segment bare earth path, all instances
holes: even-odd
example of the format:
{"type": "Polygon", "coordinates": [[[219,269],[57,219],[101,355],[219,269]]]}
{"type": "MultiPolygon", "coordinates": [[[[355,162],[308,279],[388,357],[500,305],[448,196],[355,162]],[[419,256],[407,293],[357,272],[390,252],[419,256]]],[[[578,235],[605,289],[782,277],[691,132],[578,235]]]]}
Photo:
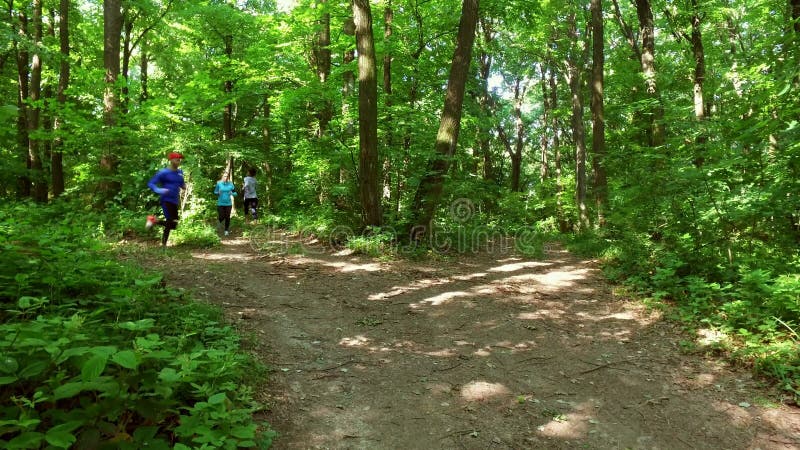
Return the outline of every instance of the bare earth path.
{"type": "Polygon", "coordinates": [[[541,261],[526,260],[505,252],[438,259],[434,261],[382,261],[330,252],[307,242],[298,255],[255,252],[246,240],[230,239],[220,249],[188,252],[169,248],[166,263],[179,269],[166,274],[168,284],[191,291],[195,296],[220,305],[243,332],[252,335],[260,358],[273,369],[263,398],[272,406],[266,418],[279,433],[274,449],[525,449],[529,448],[652,449],[800,449],[800,408],[776,405],[777,393],[764,389],[745,371],[731,370],[720,363],[681,351],[681,333],[659,316],[612,294],[595,264],[557,250],[541,261]]]}

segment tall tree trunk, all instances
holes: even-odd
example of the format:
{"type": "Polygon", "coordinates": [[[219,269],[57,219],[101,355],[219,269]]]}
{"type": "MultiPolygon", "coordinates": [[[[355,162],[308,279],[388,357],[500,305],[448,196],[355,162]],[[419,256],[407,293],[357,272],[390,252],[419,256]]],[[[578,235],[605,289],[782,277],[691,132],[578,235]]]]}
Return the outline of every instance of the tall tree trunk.
{"type": "MultiPolygon", "coordinates": [[[[552,123],[551,127],[553,135],[554,163],[556,178],[556,214],[559,225],[559,230],[563,232],[568,231],[568,223],[564,214],[563,199],[564,190],[562,174],[562,164],[560,140],[562,130],[556,113],[552,115],[551,119],[552,123]]],[[[556,111],[558,107],[558,94],[555,76],[555,70],[549,70],[548,82],[550,93],[550,103],[552,111],[556,111]]],[[[550,61],[550,53],[549,51],[547,60],[550,61]]]]}
{"type": "Polygon", "coordinates": [[[522,106],[524,97],[527,90],[527,86],[522,86],[522,79],[518,77],[515,83],[515,88],[514,113],[516,137],[515,146],[512,158],[512,180],[511,187],[513,192],[521,192],[521,183],[522,155],[525,141],[524,139],[525,131],[524,122],[522,116],[522,106]]]}
{"type": "Polygon", "coordinates": [[[693,80],[693,92],[695,119],[700,123],[701,129],[696,139],[697,146],[696,147],[695,163],[698,167],[703,164],[705,159],[705,148],[708,138],[703,128],[707,115],[707,107],[704,94],[705,68],[705,57],[704,48],[702,40],[701,23],[702,19],[697,0],[691,0],[692,7],[691,28],[691,37],[692,51],[695,64],[693,80]]]}
{"type": "Polygon", "coordinates": [[[148,39],[146,37],[142,39],[140,58],[140,82],[141,86],[140,99],[140,103],[146,102],[149,98],[148,86],[149,58],[148,39]]]}
{"type": "MultiPolygon", "coordinates": [[[[349,98],[352,97],[355,91],[355,78],[353,70],[345,69],[343,73],[342,88],[342,94],[343,98],[342,107],[342,116],[346,122],[345,129],[346,136],[350,137],[354,135],[353,123],[350,117],[350,109],[349,98]]],[[[355,36],[355,25],[351,16],[345,20],[344,27],[344,34],[351,36],[355,36]]],[[[343,65],[346,67],[355,60],[355,50],[346,50],[343,55],[343,65]]]]}
{"type": "MultiPolygon", "coordinates": [[[[25,163],[25,168],[18,180],[18,193],[20,197],[30,197],[32,192],[30,174],[31,163],[29,154],[28,123],[26,101],[29,95],[29,58],[30,56],[27,50],[27,45],[19,45],[15,40],[15,44],[17,51],[17,71],[18,79],[17,104],[18,108],[17,123],[17,141],[22,161],[25,163]]],[[[19,27],[17,33],[20,41],[24,43],[28,38],[28,16],[24,7],[18,11],[18,19],[15,24],[19,27]]]]}
{"type": "MultiPolygon", "coordinates": [[[[314,68],[318,79],[324,86],[330,77],[331,69],[331,51],[330,46],[331,42],[330,21],[331,16],[328,10],[328,0],[319,0],[323,12],[320,18],[319,24],[319,28],[313,50],[314,68]]],[[[317,137],[321,137],[326,134],[333,115],[332,105],[326,94],[324,88],[322,91],[323,98],[316,114],[318,119],[317,137]]]]}
{"type": "Polygon", "coordinates": [[[116,86],[120,72],[120,53],[122,24],[121,0],[104,0],[104,54],[105,82],[103,115],[106,137],[105,147],[100,160],[100,176],[98,206],[102,206],[107,201],[114,197],[121,189],[120,183],[114,180],[118,170],[118,158],[117,154],[119,141],[117,130],[119,123],[118,119],[119,97],[116,86]]]}
{"type": "Polygon", "coordinates": [[[40,150],[41,142],[39,138],[32,138],[31,135],[35,135],[40,126],[41,105],[40,104],[41,94],[42,62],[40,53],[43,49],[42,34],[42,0],[33,0],[33,37],[35,51],[32,56],[30,81],[29,102],[27,106],[28,146],[28,157],[30,161],[31,177],[33,184],[33,199],[38,202],[46,202],[48,189],[46,179],[44,175],[40,150]]]}
{"type": "Polygon", "coordinates": [[[58,112],[55,114],[53,127],[55,136],[53,146],[53,151],[51,155],[51,175],[53,196],[58,198],[64,191],[65,187],[63,165],[63,139],[60,134],[63,124],[63,116],[66,104],[66,91],[68,87],[70,75],[69,54],[69,18],[70,0],[60,0],[59,7],[59,40],[60,52],[59,79],[57,91],[58,112]]]}
{"type": "Polygon", "coordinates": [[[378,153],[377,120],[377,74],[371,11],[369,0],[353,0],[353,8],[358,59],[359,99],[359,194],[362,206],[364,224],[368,226],[380,226],[382,222],[380,188],[380,169],[378,153]]]}
{"type": "MultiPolygon", "coordinates": [[[[387,111],[386,122],[390,124],[394,122],[392,111],[393,104],[392,99],[392,59],[393,55],[391,50],[393,29],[392,30],[393,18],[392,0],[389,0],[384,10],[384,45],[383,68],[383,90],[385,99],[384,103],[387,111]]],[[[395,152],[393,148],[395,132],[392,128],[386,130],[386,151],[384,155],[384,167],[383,171],[384,177],[384,196],[388,201],[388,205],[399,205],[401,194],[399,188],[399,184],[394,183],[394,179],[399,179],[401,175],[395,166],[399,166],[399,164],[394,164],[395,160],[394,156],[395,152]],[[398,190],[393,188],[398,186],[398,190]]],[[[393,207],[392,210],[393,214],[397,214],[397,209],[393,207]]]]}
{"type": "Polygon", "coordinates": [[[592,48],[592,72],[591,95],[592,127],[592,163],[594,175],[594,184],[593,188],[597,212],[597,224],[602,227],[605,223],[605,209],[607,201],[607,180],[604,162],[606,153],[605,138],[604,99],[604,29],[602,0],[591,0],[592,48]]]}
{"type": "Polygon", "coordinates": [[[134,25],[133,19],[130,17],[130,13],[127,6],[123,14],[123,28],[124,32],[122,38],[122,64],[121,73],[123,81],[121,89],[121,108],[123,116],[128,114],[129,106],[129,68],[133,50],[132,45],[132,36],[134,25]]]}
{"type": "Polygon", "coordinates": [[[542,126],[542,131],[540,139],[540,154],[541,158],[540,165],[540,179],[543,181],[549,177],[549,167],[548,163],[549,145],[548,130],[550,127],[550,116],[552,113],[552,108],[550,105],[550,99],[547,85],[546,70],[543,64],[540,67],[540,86],[542,94],[542,114],[541,118],[542,126]]]}
{"type": "Polygon", "coordinates": [[[641,50],[641,65],[645,82],[646,91],[649,98],[654,100],[654,105],[649,113],[650,117],[650,121],[649,142],[650,146],[657,147],[664,143],[664,129],[663,118],[664,112],[657,86],[656,79],[655,56],[655,29],[652,8],[650,0],[635,0],[640,29],[640,34],[642,43],[641,50]]]}
{"type": "Polygon", "coordinates": [[[491,137],[490,128],[482,123],[489,123],[488,118],[492,115],[491,110],[492,99],[489,91],[488,82],[491,72],[492,56],[489,52],[490,45],[494,38],[494,33],[493,24],[487,19],[480,19],[481,36],[482,40],[479,48],[478,63],[480,90],[478,98],[482,119],[478,126],[478,137],[477,137],[480,154],[483,160],[483,179],[487,181],[494,182],[496,176],[494,172],[494,163],[491,151],[491,137]]]}
{"type": "Polygon", "coordinates": [[[478,0],[464,0],[457,37],[457,42],[449,75],[444,107],[435,145],[435,155],[420,183],[414,199],[413,209],[415,229],[410,236],[415,240],[430,232],[429,227],[440,201],[445,177],[449,168],[450,161],[456,149],[466,82],[468,75],[478,18],[478,0]]]}
{"type": "MultiPolygon", "coordinates": [[[[234,104],[232,100],[233,84],[233,80],[227,78],[224,83],[224,89],[226,101],[223,112],[223,136],[224,140],[228,141],[234,138],[235,133],[233,124],[234,104]]],[[[233,36],[229,34],[224,36],[225,54],[227,58],[227,62],[230,64],[233,58],[233,36]]]]}
{"type": "MultiPolygon", "coordinates": [[[[569,83],[572,101],[572,113],[571,120],[573,139],[576,149],[576,187],[575,196],[579,217],[579,226],[581,230],[587,230],[589,225],[588,214],[586,203],[586,156],[585,129],[583,119],[583,112],[582,83],[581,75],[583,64],[581,52],[576,51],[567,58],[569,83]]],[[[575,13],[570,13],[568,17],[568,27],[573,46],[577,47],[580,38],[577,31],[575,20],[575,13]]]]}
{"type": "Polygon", "coordinates": [[[265,175],[265,179],[266,195],[264,199],[264,206],[266,210],[270,210],[273,202],[272,195],[272,168],[271,164],[272,144],[272,135],[270,127],[271,111],[271,104],[268,94],[264,94],[262,115],[263,115],[262,135],[264,150],[263,161],[264,159],[263,167],[265,175]]]}

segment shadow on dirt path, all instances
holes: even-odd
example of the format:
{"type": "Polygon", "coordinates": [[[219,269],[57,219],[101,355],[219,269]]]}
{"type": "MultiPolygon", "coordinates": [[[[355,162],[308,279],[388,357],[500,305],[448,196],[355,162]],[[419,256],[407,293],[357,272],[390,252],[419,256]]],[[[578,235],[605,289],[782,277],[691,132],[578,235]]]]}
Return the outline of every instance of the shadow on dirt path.
{"type": "Polygon", "coordinates": [[[272,369],[265,398],[272,407],[266,418],[279,433],[274,449],[516,449],[533,448],[648,449],[800,449],[800,409],[774,404],[776,393],[760,388],[747,372],[731,370],[718,362],[680,351],[681,333],[658,315],[613,295],[594,262],[577,259],[564,251],[552,251],[541,261],[522,259],[507,253],[470,255],[423,262],[385,261],[328,252],[310,243],[292,247],[301,254],[271,254],[255,251],[246,240],[230,239],[219,249],[192,252],[188,258],[176,250],[180,270],[166,275],[168,284],[190,290],[195,296],[220,305],[243,332],[254,335],[260,356],[272,369]]]}

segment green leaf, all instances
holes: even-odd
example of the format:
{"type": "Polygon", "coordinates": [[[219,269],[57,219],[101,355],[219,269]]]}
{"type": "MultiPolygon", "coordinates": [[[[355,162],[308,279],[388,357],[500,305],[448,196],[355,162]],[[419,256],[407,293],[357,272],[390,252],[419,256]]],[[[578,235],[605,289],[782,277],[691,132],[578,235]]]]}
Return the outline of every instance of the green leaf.
{"type": "Polygon", "coordinates": [[[7,443],[7,449],[32,449],[39,448],[44,437],[43,433],[35,432],[27,432],[19,435],[7,443]]]}
{"type": "Polygon", "coordinates": [[[10,384],[15,382],[19,379],[18,378],[13,376],[8,376],[4,377],[0,377],[0,385],[5,385],[10,384]]]}
{"type": "Polygon", "coordinates": [[[181,377],[179,373],[175,369],[167,367],[161,370],[159,374],[159,379],[167,383],[172,383],[180,381],[181,377]]]}
{"type": "Polygon", "coordinates": [[[230,435],[239,439],[251,439],[255,438],[256,426],[255,424],[250,424],[252,425],[235,427],[230,431],[230,435]]]}
{"type": "Polygon", "coordinates": [[[101,375],[105,369],[108,359],[108,355],[95,355],[84,364],[81,371],[81,377],[83,381],[93,381],[101,375]]]}
{"type": "Polygon", "coordinates": [[[118,326],[121,328],[133,331],[142,331],[147,330],[155,326],[155,320],[150,318],[144,319],[134,322],[130,321],[121,323],[118,326]]]}
{"type": "Polygon", "coordinates": [[[160,427],[154,426],[143,426],[138,428],[133,432],[133,436],[136,441],[141,442],[153,439],[157,433],[160,427]]]}
{"type": "Polygon", "coordinates": [[[136,354],[130,350],[126,350],[118,352],[111,357],[112,361],[125,368],[133,370],[137,368],[139,364],[136,354]]]}
{"type": "Polygon", "coordinates": [[[55,400],[58,400],[72,397],[78,394],[83,390],[85,386],[83,382],[70,382],[58,387],[53,391],[55,400]]]}
{"type": "Polygon", "coordinates": [[[19,372],[18,376],[23,379],[27,378],[31,378],[39,375],[46,369],[48,365],[48,361],[38,361],[26,366],[19,372]]]}
{"type": "Polygon", "coordinates": [[[68,448],[77,441],[72,432],[81,426],[83,422],[72,421],[55,426],[46,432],[45,438],[50,445],[62,448],[68,448]]]}
{"type": "Polygon", "coordinates": [[[2,356],[0,359],[0,373],[12,374],[17,372],[19,368],[19,364],[13,357],[9,356],[2,356]]]}
{"type": "Polygon", "coordinates": [[[218,393],[213,395],[208,399],[208,403],[212,405],[216,404],[220,404],[224,402],[227,398],[226,394],[224,393],[218,393]]]}

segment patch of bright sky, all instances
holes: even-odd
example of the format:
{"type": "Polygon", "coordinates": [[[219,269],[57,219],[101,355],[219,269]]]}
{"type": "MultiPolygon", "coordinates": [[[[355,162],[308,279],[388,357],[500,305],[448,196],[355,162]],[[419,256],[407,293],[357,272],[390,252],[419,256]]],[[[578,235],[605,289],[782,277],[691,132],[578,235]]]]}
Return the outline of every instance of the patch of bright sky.
{"type": "Polygon", "coordinates": [[[288,12],[292,10],[297,4],[298,0],[277,0],[277,9],[282,12],[288,12]]]}

